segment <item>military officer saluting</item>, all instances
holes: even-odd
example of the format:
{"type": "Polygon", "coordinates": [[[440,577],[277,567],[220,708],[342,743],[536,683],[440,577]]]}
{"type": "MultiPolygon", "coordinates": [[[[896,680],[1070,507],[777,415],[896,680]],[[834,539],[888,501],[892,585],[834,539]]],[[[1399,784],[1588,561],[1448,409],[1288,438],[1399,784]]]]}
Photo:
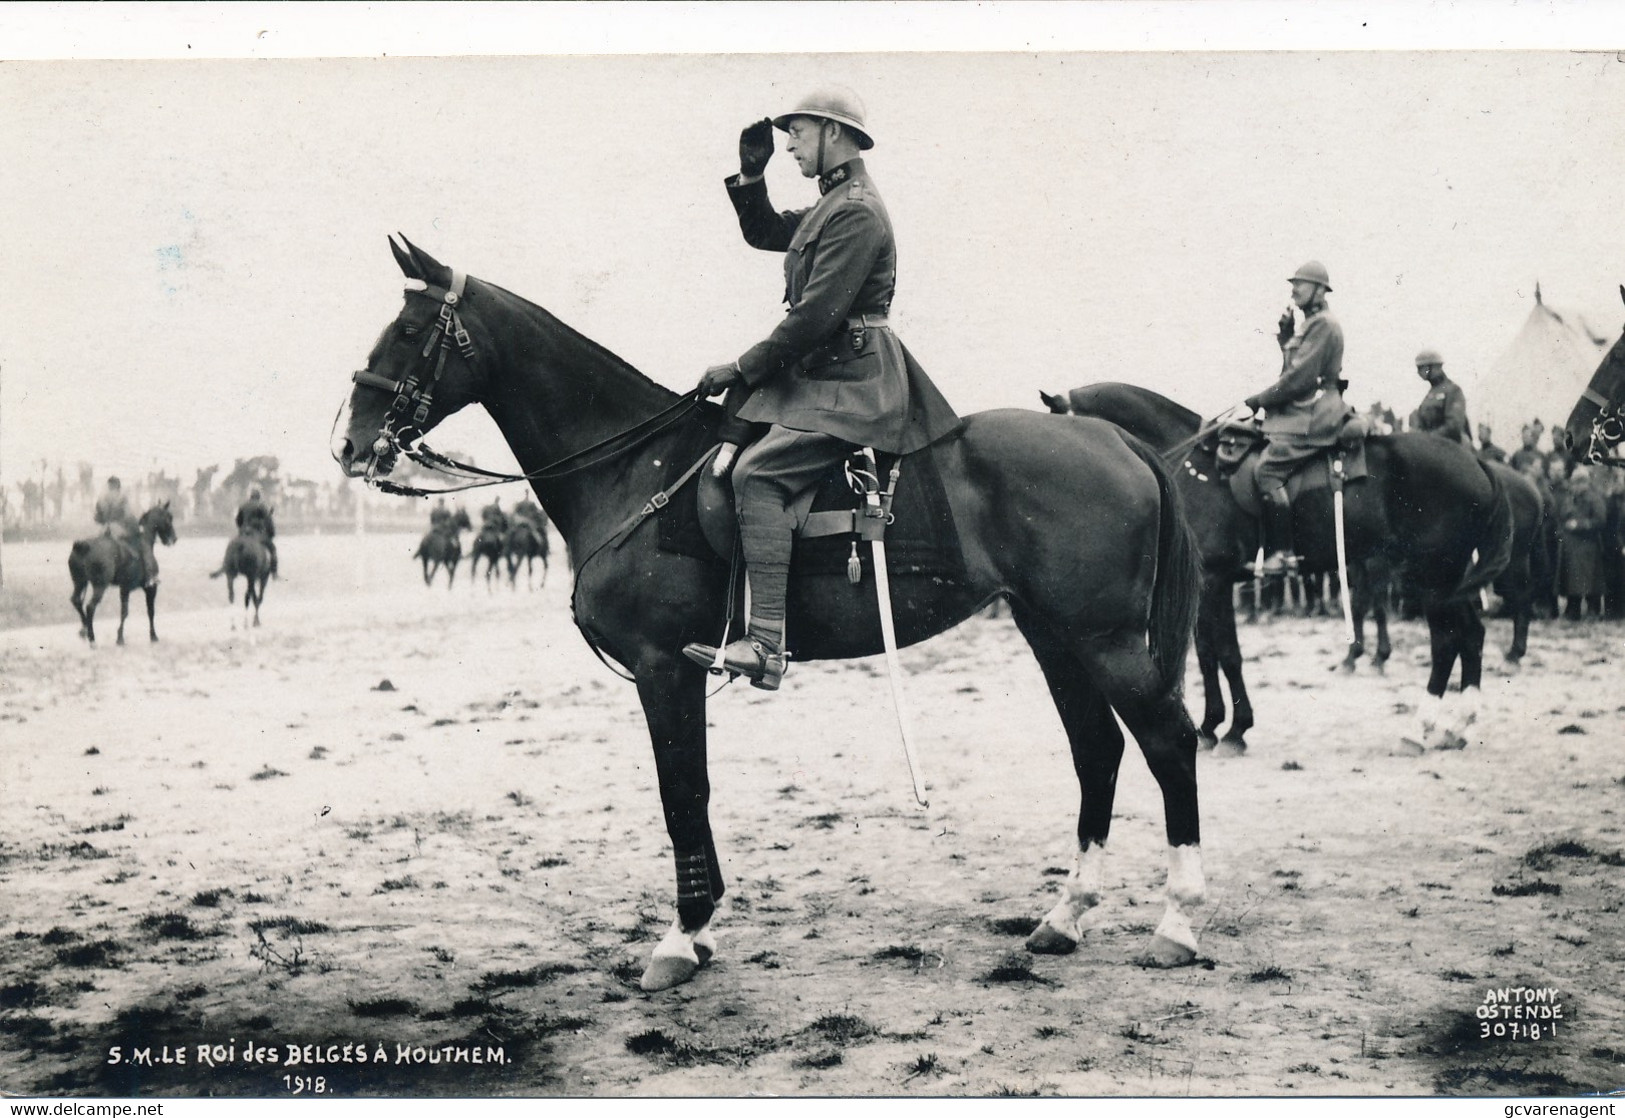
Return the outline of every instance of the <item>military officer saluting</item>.
{"type": "Polygon", "coordinates": [[[1464,391],[1445,375],[1443,360],[1437,351],[1426,349],[1417,354],[1415,361],[1418,375],[1429,383],[1429,390],[1419,406],[1409,418],[1412,430],[1433,433],[1450,441],[1471,444],[1464,391]]]}
{"type": "MultiPolygon", "coordinates": [[[[793,536],[819,480],[857,445],[900,454],[921,448],[958,429],[960,419],[892,333],[887,318],[895,287],[896,248],[890,219],[860,154],[873,146],[861,101],[850,90],[832,86],[809,95],[788,113],[750,125],[740,134],[740,173],[725,180],[745,241],[754,248],[785,253],[787,314],[765,339],[728,364],[711,366],[700,381],[707,396],[730,389],[744,400],[736,407],[738,420],[766,426],[766,433],[740,453],[732,476],[751,597],[747,635],[724,648],[724,665],[766,691],[778,688],[785,668],[784,619],[793,536]],[[810,208],[779,212],[771,205],[761,176],[773,152],[773,129],[787,133],[786,146],[804,176],[817,181],[821,199],[810,208]]],[[[716,648],[692,643],[682,651],[698,664],[714,663],[716,648]]]]}
{"type": "Polygon", "coordinates": [[[1331,291],[1327,269],[1318,261],[1308,261],[1290,279],[1292,304],[1303,314],[1301,325],[1289,306],[1278,323],[1278,342],[1282,350],[1283,371],[1274,385],[1244,401],[1252,411],[1266,411],[1262,427],[1269,440],[1261,456],[1256,477],[1262,494],[1265,543],[1268,553],[1261,574],[1280,574],[1295,563],[1287,479],[1307,460],[1335,443],[1346,416],[1341,374],[1344,343],[1341,326],[1327,308],[1325,295],[1331,291]]]}

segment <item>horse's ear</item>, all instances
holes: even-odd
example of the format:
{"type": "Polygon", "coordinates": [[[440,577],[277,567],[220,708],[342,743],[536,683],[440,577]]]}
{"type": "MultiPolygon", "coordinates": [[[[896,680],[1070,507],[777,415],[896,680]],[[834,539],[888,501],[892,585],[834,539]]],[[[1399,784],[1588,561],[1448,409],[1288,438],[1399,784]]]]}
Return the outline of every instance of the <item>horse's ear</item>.
{"type": "Polygon", "coordinates": [[[1040,389],[1039,394],[1042,402],[1048,407],[1051,412],[1061,414],[1067,414],[1070,409],[1067,401],[1059,396],[1048,394],[1040,389]]]}
{"type": "MultiPolygon", "coordinates": [[[[407,279],[423,279],[416,264],[408,253],[397,244],[394,238],[390,237],[389,242],[392,253],[396,261],[407,279]]],[[[401,240],[405,240],[404,235],[401,240]]]]}
{"type": "Polygon", "coordinates": [[[426,252],[413,244],[402,234],[401,238],[418,270],[418,277],[432,285],[449,288],[452,281],[452,272],[450,268],[441,264],[426,252]]]}
{"type": "Polygon", "coordinates": [[[1622,301],[1625,301],[1625,284],[1620,284],[1620,290],[1622,301]]]}

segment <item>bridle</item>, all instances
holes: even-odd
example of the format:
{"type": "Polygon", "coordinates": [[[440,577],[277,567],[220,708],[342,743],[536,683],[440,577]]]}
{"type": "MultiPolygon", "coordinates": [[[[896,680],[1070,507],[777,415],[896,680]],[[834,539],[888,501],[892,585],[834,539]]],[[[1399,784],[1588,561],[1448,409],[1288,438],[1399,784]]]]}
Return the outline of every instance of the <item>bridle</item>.
{"type": "Polygon", "coordinates": [[[487,470],[437,453],[421,442],[434,395],[453,349],[469,364],[478,360],[478,354],[460,313],[467,276],[454,268],[449,288],[425,283],[424,288],[409,287],[406,292],[439,301],[439,314],[418,356],[433,365],[424,376],[413,370],[398,382],[364,369],[353,373],[352,382],[395,394],[371,449],[372,453],[364,481],[383,492],[407,496],[424,496],[456,492],[493,485],[560,477],[608,461],[638,447],[697,407],[703,398],[699,389],[682,395],[673,404],[627,429],[537,469],[518,474],[487,470]],[[379,465],[388,456],[404,456],[428,470],[462,480],[462,484],[435,489],[404,485],[378,476],[379,465]],[[631,440],[597,458],[577,461],[624,439],[631,440]]]}
{"type": "Polygon", "coordinates": [[[1589,386],[1582,391],[1582,398],[1598,406],[1598,413],[1593,417],[1589,440],[1582,459],[1587,462],[1617,468],[1625,468],[1625,459],[1610,456],[1609,452],[1625,438],[1625,405],[1609,399],[1589,386]]]}

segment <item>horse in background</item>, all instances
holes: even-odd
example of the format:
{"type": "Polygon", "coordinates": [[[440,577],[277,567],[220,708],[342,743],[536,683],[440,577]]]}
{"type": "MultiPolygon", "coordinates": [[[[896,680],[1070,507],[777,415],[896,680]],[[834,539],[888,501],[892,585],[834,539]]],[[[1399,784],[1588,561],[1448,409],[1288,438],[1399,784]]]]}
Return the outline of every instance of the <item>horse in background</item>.
{"type": "MultiPolygon", "coordinates": [[[[260,627],[259,610],[271,572],[270,553],[261,532],[252,529],[239,532],[227,545],[221,567],[210,574],[210,579],[226,576],[228,591],[228,606],[235,603],[235,579],[240,576],[245,579],[244,602],[244,629],[249,628],[248,612],[251,606],[253,611],[252,627],[260,627]]],[[[236,619],[232,618],[232,628],[236,629],[236,619]]]]}
{"type": "Polygon", "coordinates": [[[107,587],[114,584],[120,591],[120,617],[116,643],[123,645],[130,593],[138,587],[144,589],[151,642],[157,642],[154,617],[158,570],[155,556],[152,571],[147,571],[142,555],[152,552],[155,541],[172,547],[177,539],[168,500],[147,509],[137,521],[137,530],[142,542],[139,551],[106,533],[76,541],[69,552],[68,567],[73,584],[71,600],[82,622],[80,636],[94,646],[94,615],[107,587]],[[84,599],[87,587],[93,590],[88,604],[84,599]]]}
{"type": "Polygon", "coordinates": [[[488,592],[492,590],[494,577],[499,580],[498,568],[506,556],[508,529],[503,522],[487,519],[482,524],[472,543],[470,551],[470,580],[472,585],[479,573],[479,565],[482,558],[486,561],[485,580],[488,592]]]}
{"type": "Polygon", "coordinates": [[[413,558],[421,561],[425,586],[432,585],[433,576],[443,567],[448,575],[448,591],[453,586],[456,570],[462,558],[461,532],[473,528],[467,510],[459,506],[456,511],[437,518],[431,514],[431,527],[424,535],[413,558]]]}
{"type": "Polygon", "coordinates": [[[543,566],[542,586],[545,586],[549,569],[550,546],[548,542],[545,517],[539,524],[535,519],[516,512],[505,540],[505,551],[509,577],[510,587],[516,590],[517,572],[522,562],[527,572],[527,589],[534,590],[533,579],[534,561],[539,558],[543,566]]]}
{"type": "MultiPolygon", "coordinates": [[[[1620,466],[1619,447],[1625,439],[1625,335],[1621,336],[1605,356],[1572,410],[1563,428],[1553,433],[1554,444],[1578,463],[1620,466]]],[[[1625,301],[1625,285],[1620,285],[1621,298],[1625,301]]]]}
{"type": "MultiPolygon", "coordinates": [[[[1485,631],[1478,613],[1477,594],[1508,568],[1515,545],[1514,514],[1504,475],[1488,469],[1468,448],[1421,432],[1367,438],[1368,477],[1344,488],[1348,570],[1352,601],[1369,593],[1368,561],[1387,561],[1422,600],[1432,643],[1427,693],[1444,701],[1457,660],[1461,665],[1462,701],[1423,714],[1426,738],[1441,721],[1453,735],[1476,718],[1485,631]]],[[[1219,467],[1219,432],[1191,445],[1202,426],[1200,415],[1154,392],[1127,384],[1101,383],[1072,390],[1065,398],[1040,393],[1049,409],[1096,416],[1114,422],[1163,451],[1189,446],[1176,473],[1202,552],[1205,578],[1195,641],[1207,698],[1200,734],[1209,743],[1224,714],[1216,666],[1225,665],[1234,698],[1242,670],[1230,583],[1243,577],[1255,552],[1258,524],[1238,503],[1219,467]]],[[[1331,490],[1306,491],[1294,504],[1294,535],[1305,570],[1336,570],[1331,490]]],[[[1344,665],[1351,667],[1364,648],[1352,641],[1344,665]]],[[[1237,747],[1234,724],[1224,740],[1237,747]]]]}

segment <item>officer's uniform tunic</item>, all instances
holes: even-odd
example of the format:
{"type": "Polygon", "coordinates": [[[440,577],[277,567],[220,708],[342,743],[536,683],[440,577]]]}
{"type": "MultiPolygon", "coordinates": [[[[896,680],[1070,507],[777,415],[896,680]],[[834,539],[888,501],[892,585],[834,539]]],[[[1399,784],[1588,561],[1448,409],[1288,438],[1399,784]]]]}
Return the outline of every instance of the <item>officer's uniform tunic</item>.
{"type": "Polygon", "coordinates": [[[860,159],[853,159],[827,172],[819,181],[822,197],[812,208],[775,212],[761,180],[742,184],[732,175],[726,182],[746,243],[763,250],[784,252],[787,313],[767,338],[742,354],[736,363],[749,394],[736,411],[741,420],[770,425],[767,433],[741,453],[733,472],[743,546],[753,579],[753,620],[781,624],[792,536],[819,480],[856,445],[899,454],[919,449],[957,429],[961,420],[903,348],[885,320],[895,288],[896,249],[890,218],[860,159]]]}
{"type": "Polygon", "coordinates": [[[1311,305],[1300,330],[1283,343],[1283,371],[1276,383],[1253,399],[1267,413],[1261,428],[1270,440],[1261,457],[1257,475],[1261,488],[1278,488],[1307,459],[1335,443],[1347,412],[1340,386],[1344,341],[1340,324],[1321,301],[1311,305]]]}
{"type": "Polygon", "coordinates": [[[1463,389],[1447,377],[1442,377],[1439,381],[1430,385],[1429,391],[1410,419],[1414,430],[1433,433],[1454,442],[1470,442],[1468,434],[1468,420],[1463,389]]]}

